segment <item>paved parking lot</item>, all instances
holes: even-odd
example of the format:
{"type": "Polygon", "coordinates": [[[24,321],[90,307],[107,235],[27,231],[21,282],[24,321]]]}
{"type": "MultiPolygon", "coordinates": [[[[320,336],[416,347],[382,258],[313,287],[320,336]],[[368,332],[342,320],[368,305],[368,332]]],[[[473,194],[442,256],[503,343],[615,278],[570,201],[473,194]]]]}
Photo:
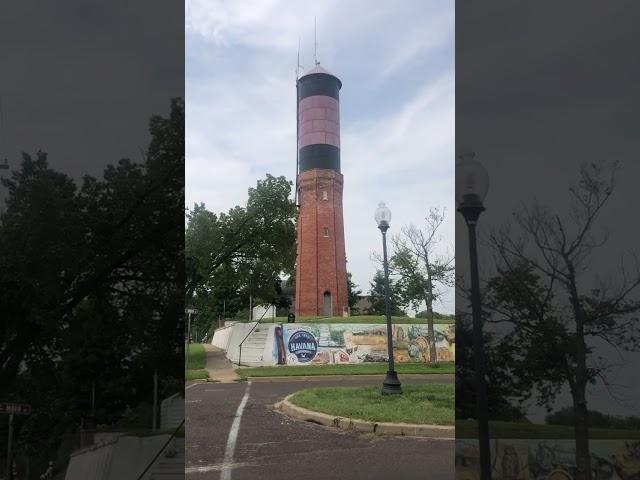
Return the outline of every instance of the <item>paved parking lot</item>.
{"type": "MultiPolygon", "coordinates": [[[[454,442],[449,440],[437,440],[403,437],[386,437],[358,434],[291,419],[272,408],[274,404],[295,391],[313,386],[354,385],[381,385],[382,378],[369,378],[351,379],[347,382],[339,379],[296,381],[284,378],[271,382],[205,383],[187,385],[187,409],[186,470],[188,479],[263,480],[365,479],[370,480],[452,479],[454,475],[454,442]]],[[[443,378],[434,379],[401,377],[403,383],[443,382],[443,378]]],[[[453,381],[452,375],[446,381],[453,381]]]]}

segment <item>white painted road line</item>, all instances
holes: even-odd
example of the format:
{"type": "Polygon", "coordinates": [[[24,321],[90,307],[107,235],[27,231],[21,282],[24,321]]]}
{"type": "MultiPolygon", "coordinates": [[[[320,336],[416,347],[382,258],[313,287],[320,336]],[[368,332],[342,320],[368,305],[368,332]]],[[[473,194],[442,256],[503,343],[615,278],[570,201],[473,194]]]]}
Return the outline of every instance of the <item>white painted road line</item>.
{"type": "Polygon", "coordinates": [[[227,469],[231,469],[249,466],[254,466],[258,465],[254,462],[240,462],[242,463],[227,464],[223,464],[225,463],[191,467],[185,467],[185,474],[189,475],[195,473],[206,473],[212,471],[221,471],[227,469]]]}
{"type": "Polygon", "coordinates": [[[222,468],[220,480],[231,480],[232,468],[226,467],[233,465],[233,460],[237,438],[240,426],[241,418],[245,407],[249,397],[249,393],[251,382],[249,381],[246,388],[245,393],[237,409],[234,420],[231,427],[226,447],[223,465],[228,465],[222,468]]]}
{"type": "Polygon", "coordinates": [[[203,385],[206,383],[193,383],[185,387],[185,391],[191,388],[201,384],[203,385]]]}

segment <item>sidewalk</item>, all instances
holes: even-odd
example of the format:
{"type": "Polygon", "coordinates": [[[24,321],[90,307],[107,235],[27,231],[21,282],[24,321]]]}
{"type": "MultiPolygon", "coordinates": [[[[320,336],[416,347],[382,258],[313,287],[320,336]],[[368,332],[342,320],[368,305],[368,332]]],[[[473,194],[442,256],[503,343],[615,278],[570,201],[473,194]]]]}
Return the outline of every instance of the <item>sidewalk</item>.
{"type": "MultiPolygon", "coordinates": [[[[384,374],[347,374],[343,375],[337,374],[327,375],[273,376],[263,377],[247,375],[247,378],[254,382],[297,382],[324,381],[328,380],[342,382],[348,382],[359,379],[380,379],[384,378],[384,374]]],[[[400,374],[400,379],[410,378],[427,381],[426,383],[455,383],[455,374],[400,374]]]]}
{"type": "Polygon", "coordinates": [[[233,364],[225,357],[225,351],[210,344],[204,344],[206,355],[206,369],[209,373],[210,379],[223,383],[234,383],[241,378],[235,373],[233,364]]]}

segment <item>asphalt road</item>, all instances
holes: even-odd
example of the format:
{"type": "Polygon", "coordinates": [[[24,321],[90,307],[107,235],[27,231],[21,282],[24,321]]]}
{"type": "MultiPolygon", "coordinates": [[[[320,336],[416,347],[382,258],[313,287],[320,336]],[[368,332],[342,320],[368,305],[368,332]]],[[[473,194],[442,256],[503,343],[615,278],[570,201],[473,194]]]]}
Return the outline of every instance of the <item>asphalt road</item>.
{"type": "MultiPolygon", "coordinates": [[[[345,381],[333,380],[291,381],[284,378],[275,382],[205,383],[187,385],[186,397],[187,424],[186,447],[186,477],[191,480],[211,479],[232,480],[298,480],[365,479],[369,480],[454,479],[454,443],[450,440],[435,440],[405,437],[385,437],[353,433],[292,419],[273,409],[275,403],[294,391],[312,386],[346,385],[345,381]],[[243,412],[238,421],[236,414],[243,404],[243,412]]],[[[349,379],[348,385],[381,384],[381,378],[349,379]]],[[[410,375],[401,377],[402,383],[428,383],[429,379],[411,379],[410,375]]]]}

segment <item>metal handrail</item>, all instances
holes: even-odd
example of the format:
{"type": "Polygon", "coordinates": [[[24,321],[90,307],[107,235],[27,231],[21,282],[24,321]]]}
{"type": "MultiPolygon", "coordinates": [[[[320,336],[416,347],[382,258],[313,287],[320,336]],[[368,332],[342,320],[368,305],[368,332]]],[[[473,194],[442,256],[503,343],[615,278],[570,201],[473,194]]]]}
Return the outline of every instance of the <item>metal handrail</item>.
{"type": "Polygon", "coordinates": [[[265,309],[265,310],[260,318],[245,337],[240,343],[239,346],[239,353],[237,365],[240,366],[242,350],[242,346],[243,344],[255,329],[260,323],[260,322],[264,317],[268,310],[269,309],[265,309]]]}

